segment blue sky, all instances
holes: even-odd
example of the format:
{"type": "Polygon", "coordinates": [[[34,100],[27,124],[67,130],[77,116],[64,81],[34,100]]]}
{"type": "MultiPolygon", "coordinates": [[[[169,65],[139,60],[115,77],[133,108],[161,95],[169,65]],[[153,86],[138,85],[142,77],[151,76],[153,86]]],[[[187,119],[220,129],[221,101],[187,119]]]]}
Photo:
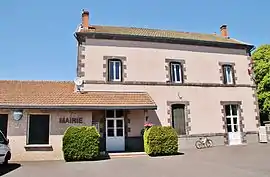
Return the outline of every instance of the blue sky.
{"type": "Polygon", "coordinates": [[[90,11],[90,23],[104,25],[129,26],[155,28],[193,32],[210,33],[219,32],[219,26],[227,23],[230,36],[257,46],[263,44],[270,43],[270,30],[269,12],[270,1],[260,1],[259,3],[249,0],[166,0],[138,0],[134,1],[120,0],[108,1],[110,0],[78,0],[74,1],[52,0],[41,1],[31,0],[0,0],[0,58],[1,62],[0,69],[0,79],[29,80],[73,80],[76,75],[76,42],[73,36],[76,27],[81,21],[81,10],[84,8],[90,11]]]}

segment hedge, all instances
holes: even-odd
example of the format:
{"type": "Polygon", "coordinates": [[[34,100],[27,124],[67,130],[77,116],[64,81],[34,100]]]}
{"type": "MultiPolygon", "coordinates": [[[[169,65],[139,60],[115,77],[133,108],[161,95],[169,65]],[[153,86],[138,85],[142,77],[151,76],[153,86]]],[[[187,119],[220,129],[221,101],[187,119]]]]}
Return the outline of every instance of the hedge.
{"type": "Polygon", "coordinates": [[[155,156],[160,155],[173,155],[178,153],[178,139],[177,132],[172,127],[168,126],[152,126],[152,127],[144,131],[144,146],[145,152],[149,155],[155,156]]]}
{"type": "Polygon", "coordinates": [[[75,127],[70,127],[66,130],[64,135],[63,138],[63,144],[62,148],[64,156],[65,161],[81,161],[92,160],[96,159],[99,155],[99,140],[100,136],[98,132],[94,126],[89,127],[85,126],[73,126],[75,127]]]}

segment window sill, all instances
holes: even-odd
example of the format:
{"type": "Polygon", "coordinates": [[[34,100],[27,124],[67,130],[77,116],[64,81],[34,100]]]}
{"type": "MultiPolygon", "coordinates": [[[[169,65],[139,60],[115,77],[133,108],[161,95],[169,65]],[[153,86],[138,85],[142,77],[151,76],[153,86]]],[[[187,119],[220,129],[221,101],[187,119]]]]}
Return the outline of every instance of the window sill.
{"type": "Polygon", "coordinates": [[[110,84],[120,84],[124,82],[122,81],[108,81],[105,83],[110,84]]]}
{"type": "Polygon", "coordinates": [[[23,147],[27,150],[25,151],[53,151],[53,149],[52,145],[48,144],[32,144],[30,145],[26,145],[23,147]]]}

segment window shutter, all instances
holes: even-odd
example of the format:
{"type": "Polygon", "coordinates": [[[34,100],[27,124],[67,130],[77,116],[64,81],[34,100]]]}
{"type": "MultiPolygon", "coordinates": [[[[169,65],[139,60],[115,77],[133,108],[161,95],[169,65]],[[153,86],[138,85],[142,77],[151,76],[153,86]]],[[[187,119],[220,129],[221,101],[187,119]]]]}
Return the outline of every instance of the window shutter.
{"type": "Polygon", "coordinates": [[[222,66],[223,74],[223,83],[226,84],[227,84],[227,77],[226,70],[226,66],[224,66],[226,65],[222,66]]]}
{"type": "Polygon", "coordinates": [[[232,75],[232,81],[234,85],[235,83],[235,76],[234,69],[231,65],[230,68],[232,75]]]}
{"type": "Polygon", "coordinates": [[[180,64],[180,70],[181,76],[180,80],[181,78],[181,83],[184,83],[184,75],[183,66],[181,62],[180,64]]]}
{"type": "Polygon", "coordinates": [[[170,76],[170,81],[173,82],[174,80],[173,81],[174,76],[174,72],[172,63],[169,64],[170,76]]]}

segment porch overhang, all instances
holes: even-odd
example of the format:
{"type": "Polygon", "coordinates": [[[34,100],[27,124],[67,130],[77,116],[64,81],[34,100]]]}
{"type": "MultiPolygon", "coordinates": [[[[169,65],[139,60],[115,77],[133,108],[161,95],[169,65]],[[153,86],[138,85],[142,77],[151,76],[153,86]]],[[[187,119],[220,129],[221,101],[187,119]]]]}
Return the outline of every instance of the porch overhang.
{"type": "Polygon", "coordinates": [[[92,110],[127,109],[132,110],[140,109],[142,110],[157,109],[155,102],[147,92],[125,91],[90,91],[78,92],[74,91],[74,84],[67,82],[58,82],[36,81],[0,81],[0,90],[1,94],[0,101],[0,109],[52,109],[87,110],[92,110]]]}

